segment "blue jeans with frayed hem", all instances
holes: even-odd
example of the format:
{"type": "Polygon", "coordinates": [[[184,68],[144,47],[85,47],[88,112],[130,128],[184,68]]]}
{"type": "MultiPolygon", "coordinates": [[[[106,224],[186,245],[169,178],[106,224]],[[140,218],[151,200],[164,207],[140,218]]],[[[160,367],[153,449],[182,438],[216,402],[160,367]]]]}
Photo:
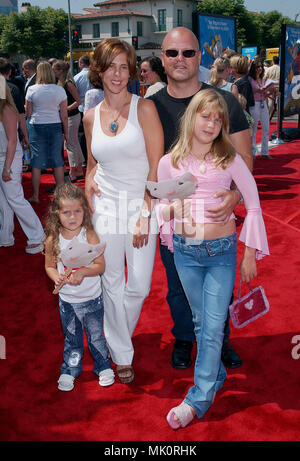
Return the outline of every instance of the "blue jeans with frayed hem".
{"type": "Polygon", "coordinates": [[[200,241],[174,234],[174,259],[178,274],[192,311],[194,328],[197,344],[197,355],[194,372],[194,384],[189,390],[184,400],[188,404],[192,406],[200,419],[204,415],[212,403],[216,392],[221,388],[226,378],[226,371],[221,361],[221,353],[223,341],[225,324],[228,313],[228,309],[234,285],[236,268],[236,255],[237,247],[236,234],[220,238],[200,241]]]}
{"type": "Polygon", "coordinates": [[[61,373],[70,375],[76,378],[82,373],[82,360],[84,348],[84,332],[85,330],[89,349],[94,360],[94,371],[98,376],[101,371],[110,368],[110,361],[108,358],[108,350],[103,331],[103,321],[104,309],[101,295],[98,298],[88,301],[80,303],[69,303],[59,298],[60,315],[62,324],[63,331],[65,335],[64,350],[63,354],[64,362],[61,367],[61,373]]]}

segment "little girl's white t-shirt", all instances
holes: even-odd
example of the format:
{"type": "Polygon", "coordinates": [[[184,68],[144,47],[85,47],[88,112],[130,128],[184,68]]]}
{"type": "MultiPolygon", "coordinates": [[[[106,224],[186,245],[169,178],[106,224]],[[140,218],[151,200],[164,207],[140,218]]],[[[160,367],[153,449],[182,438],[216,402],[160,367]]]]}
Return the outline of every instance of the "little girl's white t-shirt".
{"type": "MultiPolygon", "coordinates": [[[[95,276],[90,276],[84,277],[80,285],[72,285],[66,284],[60,289],[59,294],[63,301],[71,303],[80,303],[95,299],[100,296],[102,292],[101,285],[101,279],[99,274],[95,276]]],[[[70,241],[62,237],[61,233],[59,236],[59,243],[61,251],[69,245],[70,241]]],[[[82,228],[78,236],[77,237],[80,242],[87,242],[86,233],[85,228],[82,228]]],[[[57,264],[57,269],[59,273],[65,273],[65,268],[61,260],[57,264]]]]}

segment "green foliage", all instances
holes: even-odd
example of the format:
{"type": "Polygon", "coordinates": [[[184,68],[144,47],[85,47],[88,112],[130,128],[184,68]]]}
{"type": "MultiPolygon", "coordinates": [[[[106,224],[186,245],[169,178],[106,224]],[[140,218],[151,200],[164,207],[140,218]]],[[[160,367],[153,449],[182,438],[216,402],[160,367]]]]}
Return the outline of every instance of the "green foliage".
{"type": "Polygon", "coordinates": [[[272,47],[279,47],[281,40],[281,24],[295,24],[295,22],[284,16],[277,11],[272,11],[268,13],[255,13],[247,11],[243,0],[204,0],[201,2],[197,3],[197,12],[202,13],[213,14],[225,16],[231,16],[236,18],[237,46],[256,44],[261,49],[272,47]]]}
{"type": "Polygon", "coordinates": [[[279,47],[281,42],[281,28],[282,24],[290,24],[292,25],[296,23],[287,17],[285,17],[279,12],[275,10],[267,13],[261,11],[259,15],[257,15],[256,19],[260,32],[260,39],[259,44],[262,48],[279,47]]]}
{"type": "MultiPolygon", "coordinates": [[[[66,45],[63,39],[63,35],[68,25],[68,15],[62,9],[56,10],[52,8],[42,9],[38,7],[29,7],[26,12],[18,13],[12,13],[7,17],[1,33],[1,50],[9,54],[21,54],[34,59],[55,57],[62,58],[66,52],[66,45]]],[[[0,18],[0,31],[2,23],[0,18]]]]}

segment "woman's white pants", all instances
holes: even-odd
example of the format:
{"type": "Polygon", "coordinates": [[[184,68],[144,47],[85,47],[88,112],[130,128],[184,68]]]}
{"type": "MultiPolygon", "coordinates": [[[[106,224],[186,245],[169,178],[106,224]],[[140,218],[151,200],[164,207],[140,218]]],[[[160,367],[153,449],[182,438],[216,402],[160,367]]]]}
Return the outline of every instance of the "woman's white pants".
{"type": "Polygon", "coordinates": [[[24,197],[24,193],[22,185],[22,157],[15,157],[11,166],[12,172],[10,181],[6,182],[2,181],[2,173],[5,160],[5,156],[0,156],[0,241],[0,245],[14,245],[14,214],[15,214],[27,238],[27,245],[42,243],[41,242],[44,236],[43,228],[39,219],[29,202],[24,197]]]}
{"type": "MultiPolygon", "coordinates": [[[[102,234],[98,232],[101,242],[106,242],[106,248],[104,253],[106,265],[105,271],[102,277],[103,296],[104,306],[104,332],[110,351],[113,362],[119,365],[129,365],[132,363],[134,352],[132,341],[132,336],[140,315],[143,304],[150,291],[157,239],[157,233],[149,233],[149,237],[148,244],[138,249],[133,247],[132,243],[133,237],[132,233],[119,233],[112,234],[108,233],[102,234]],[[127,281],[125,278],[125,266],[127,270],[127,281]]],[[[95,223],[95,229],[97,232],[97,223],[95,223]]]]}
{"type": "Polygon", "coordinates": [[[71,167],[75,167],[80,164],[84,162],[84,158],[80,144],[78,132],[79,132],[79,126],[81,121],[81,117],[80,113],[68,117],[68,139],[67,150],[69,165],[71,167]]]}
{"type": "Polygon", "coordinates": [[[269,112],[267,102],[263,100],[263,107],[261,107],[261,101],[255,101],[255,106],[250,107],[250,113],[254,120],[253,128],[252,133],[252,155],[256,155],[257,151],[256,144],[256,137],[259,120],[261,122],[262,130],[261,151],[261,155],[269,155],[268,143],[269,141],[269,124],[270,126],[269,117],[269,112]]]}

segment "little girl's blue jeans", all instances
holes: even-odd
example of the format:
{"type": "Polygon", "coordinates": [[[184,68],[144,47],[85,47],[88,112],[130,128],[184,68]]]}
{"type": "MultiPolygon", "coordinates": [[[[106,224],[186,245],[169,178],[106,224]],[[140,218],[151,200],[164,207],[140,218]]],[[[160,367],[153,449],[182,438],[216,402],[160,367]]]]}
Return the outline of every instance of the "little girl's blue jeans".
{"type": "Polygon", "coordinates": [[[237,247],[236,234],[220,238],[207,240],[197,240],[174,234],[173,240],[174,244],[174,258],[177,271],[192,311],[197,347],[197,355],[194,372],[194,384],[189,390],[184,400],[188,404],[192,406],[200,419],[211,405],[215,394],[222,386],[226,378],[226,372],[221,360],[221,354],[224,332],[224,327],[228,312],[228,308],[234,286],[236,267],[236,255],[237,247]]]}
{"type": "Polygon", "coordinates": [[[82,373],[82,360],[84,349],[84,332],[85,330],[89,349],[94,360],[94,367],[93,371],[98,375],[102,370],[110,368],[110,361],[108,358],[108,350],[103,331],[103,320],[104,310],[102,296],[97,297],[99,298],[80,303],[69,303],[63,300],[59,296],[59,304],[62,326],[65,337],[63,357],[64,361],[61,367],[61,373],[70,375],[76,378],[82,373]]]}

